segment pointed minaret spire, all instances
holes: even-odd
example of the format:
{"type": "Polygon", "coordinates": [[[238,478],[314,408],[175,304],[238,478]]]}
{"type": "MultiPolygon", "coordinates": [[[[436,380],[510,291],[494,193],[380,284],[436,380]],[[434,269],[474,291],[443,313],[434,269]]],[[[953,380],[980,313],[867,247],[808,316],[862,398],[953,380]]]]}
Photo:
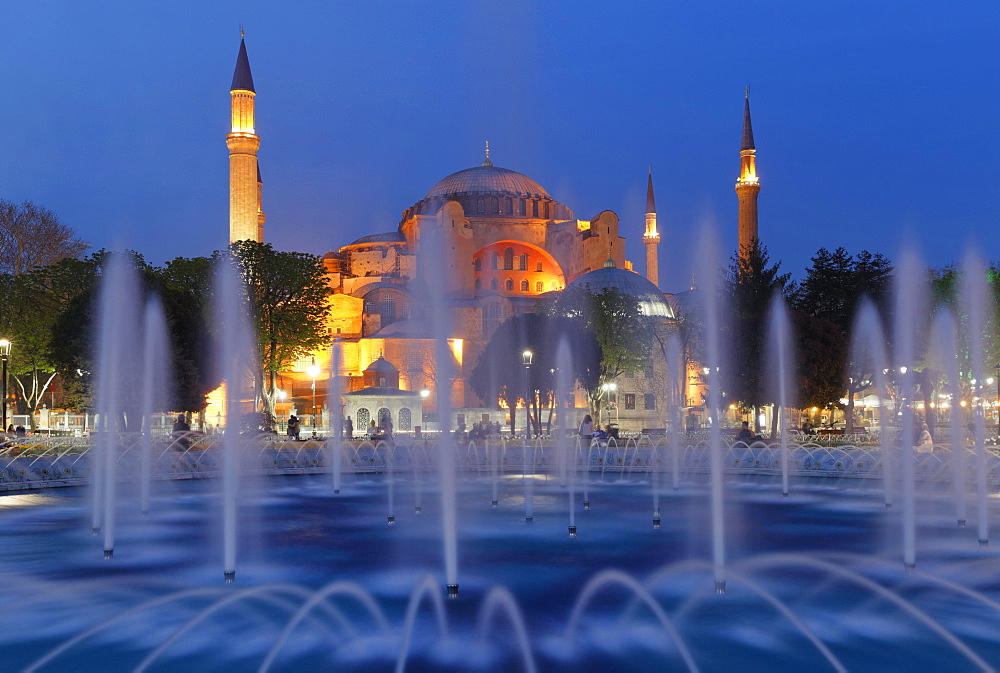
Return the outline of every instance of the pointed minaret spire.
{"type": "Polygon", "coordinates": [[[230,154],[230,243],[245,239],[263,242],[263,226],[266,218],[262,210],[262,186],[257,157],[260,141],[255,129],[255,92],[244,38],[245,34],[241,25],[241,41],[231,87],[231,130],[227,137],[227,144],[230,154]]]}
{"type": "Polygon", "coordinates": [[[745,100],[744,119],[742,141],[741,150],[755,150],[753,135],[749,99],[749,86],[747,86],[745,92],[745,100]]]}
{"type": "Polygon", "coordinates": [[[241,42],[231,87],[231,91],[240,90],[255,92],[250,66],[243,36],[244,32],[241,25],[241,42]]]}
{"type": "Polygon", "coordinates": [[[760,185],[756,170],[755,147],[751,123],[748,86],[745,93],[744,119],[742,141],[740,154],[741,160],[740,176],[735,185],[739,203],[738,220],[738,254],[741,258],[746,255],[754,241],[758,239],[758,218],[757,201],[760,190],[760,185]]]}
{"type": "Polygon", "coordinates": [[[657,219],[652,179],[652,169],[650,164],[648,176],[645,221],[645,233],[642,239],[646,249],[646,278],[658,287],[658,246],[661,239],[657,229],[657,219]]]}
{"type": "Polygon", "coordinates": [[[493,164],[490,158],[490,151],[489,142],[487,139],[485,142],[485,155],[484,160],[481,165],[483,167],[492,167],[493,164]]]}

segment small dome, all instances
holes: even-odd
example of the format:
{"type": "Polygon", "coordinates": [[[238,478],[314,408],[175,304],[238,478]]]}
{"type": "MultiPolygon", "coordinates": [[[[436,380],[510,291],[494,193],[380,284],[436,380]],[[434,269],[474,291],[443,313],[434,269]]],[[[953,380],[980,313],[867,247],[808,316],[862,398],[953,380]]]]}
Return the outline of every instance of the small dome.
{"type": "Polygon", "coordinates": [[[365,372],[377,372],[398,374],[398,369],[391,363],[381,356],[369,365],[365,370],[365,372]]]}
{"type": "Polygon", "coordinates": [[[431,188],[424,198],[441,197],[459,193],[498,193],[527,194],[544,198],[551,198],[547,191],[531,178],[515,171],[490,165],[472,167],[452,174],[441,180],[431,188]]]}
{"type": "Polygon", "coordinates": [[[640,309],[643,315],[670,318],[675,318],[674,313],[664,296],[654,284],[644,277],[634,272],[616,268],[613,264],[584,274],[572,281],[568,286],[584,288],[595,295],[606,289],[614,288],[623,293],[634,297],[639,301],[640,309]]]}
{"type": "Polygon", "coordinates": [[[390,232],[367,235],[356,240],[348,245],[354,245],[384,242],[405,242],[405,236],[396,230],[395,232],[390,232]]]}

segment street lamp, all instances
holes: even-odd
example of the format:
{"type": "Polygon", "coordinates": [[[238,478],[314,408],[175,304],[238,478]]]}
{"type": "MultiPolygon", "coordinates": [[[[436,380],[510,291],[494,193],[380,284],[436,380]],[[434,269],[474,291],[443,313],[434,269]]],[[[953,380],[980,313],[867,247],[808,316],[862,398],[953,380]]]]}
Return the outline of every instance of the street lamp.
{"type": "Polygon", "coordinates": [[[316,379],[320,371],[320,367],[316,364],[314,356],[312,362],[307,368],[307,372],[310,376],[312,380],[311,388],[312,396],[312,421],[311,419],[313,437],[316,437],[316,379]]]}
{"type": "MultiPolygon", "coordinates": [[[[280,389],[276,389],[276,395],[279,401],[279,405],[283,403],[288,393],[280,389]]],[[[280,421],[280,415],[279,418],[280,421]]]]}
{"type": "Polygon", "coordinates": [[[532,351],[526,350],[522,354],[523,362],[525,369],[525,408],[526,412],[525,425],[525,433],[526,441],[530,441],[530,432],[531,434],[529,401],[530,393],[530,382],[529,372],[533,355],[532,351]]]}
{"type": "MultiPolygon", "coordinates": [[[[606,394],[609,406],[612,394],[617,391],[617,383],[613,382],[602,384],[601,389],[602,393],[601,395],[602,399],[606,394]]],[[[601,415],[598,420],[598,425],[603,426],[603,417],[604,409],[602,404],[601,411],[601,415]]],[[[611,417],[609,412],[609,422],[611,417]]]]}
{"type": "Polygon", "coordinates": [[[0,374],[2,378],[2,384],[0,384],[0,392],[2,392],[2,411],[0,411],[0,431],[6,431],[7,425],[7,400],[8,360],[11,350],[11,343],[8,339],[4,338],[0,340],[0,361],[2,361],[2,374],[0,374]]]}

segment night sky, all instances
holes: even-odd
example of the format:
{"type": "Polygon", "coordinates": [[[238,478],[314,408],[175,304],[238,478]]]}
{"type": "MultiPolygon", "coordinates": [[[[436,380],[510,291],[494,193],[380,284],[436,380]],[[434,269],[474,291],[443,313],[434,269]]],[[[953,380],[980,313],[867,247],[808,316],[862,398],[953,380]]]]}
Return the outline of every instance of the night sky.
{"type": "Polygon", "coordinates": [[[916,240],[928,264],[940,267],[958,261],[969,242],[977,241],[987,259],[1000,260],[998,175],[1000,165],[1000,4],[994,0],[890,2],[886,0],[826,2],[796,0],[676,2],[533,1],[193,2],[36,1],[6,3],[0,14],[0,198],[44,204],[95,247],[132,247],[156,265],[177,256],[207,255],[228,241],[228,94],[243,22],[256,90],[267,241],[281,249],[323,253],[366,234],[395,230],[400,214],[445,175],[481,163],[483,140],[490,140],[494,164],[530,175],[584,220],[607,208],[620,214],[628,258],[645,267],[641,244],[647,166],[652,163],[661,234],[661,286],[666,292],[686,289],[696,230],[707,223],[718,227],[727,251],[736,246],[736,196],[744,87],[749,83],[760,180],[760,236],[773,257],[799,277],[819,246],[874,250],[895,257],[903,239],[916,240]]]}

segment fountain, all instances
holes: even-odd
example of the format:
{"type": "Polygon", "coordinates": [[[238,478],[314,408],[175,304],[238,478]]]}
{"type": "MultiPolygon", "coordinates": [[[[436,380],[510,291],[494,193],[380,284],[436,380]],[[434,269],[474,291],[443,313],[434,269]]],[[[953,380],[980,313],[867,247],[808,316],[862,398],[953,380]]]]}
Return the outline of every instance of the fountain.
{"type": "MultiPolygon", "coordinates": [[[[708,438],[680,433],[676,403],[664,410],[669,432],[606,445],[580,441],[571,426],[547,441],[455,441],[447,428],[434,438],[399,435],[391,442],[344,441],[339,426],[329,440],[303,443],[239,434],[236,419],[241,385],[229,387],[230,431],[186,447],[139,433],[114,432],[114,409],[129,397],[128,369],[107,365],[101,433],[93,448],[55,441],[31,455],[0,454],[1,486],[13,493],[0,498],[0,572],[9,588],[0,598],[1,655],[6,671],[307,670],[485,671],[730,670],[736,662],[747,670],[994,670],[1000,663],[1000,645],[991,626],[1000,614],[994,552],[983,543],[998,506],[988,495],[1000,486],[1000,455],[986,446],[983,418],[977,415],[972,445],[966,446],[953,412],[951,441],[930,452],[914,452],[904,425],[901,445],[884,425],[879,440],[866,445],[784,436],[749,446],[724,440],[716,412],[708,438]],[[956,526],[973,491],[978,514],[975,532],[956,526]],[[414,512],[396,510],[396,500],[411,491],[417,497],[414,512]],[[89,529],[101,530],[106,560],[92,546],[89,529]],[[903,506],[889,508],[895,481],[903,506]]],[[[914,296],[899,298],[893,368],[879,351],[879,317],[869,308],[857,319],[869,335],[855,347],[881,365],[877,385],[889,385],[890,369],[911,400],[913,387],[901,369],[916,356],[899,331],[927,309],[914,296]]],[[[218,314],[228,327],[220,360],[230,381],[243,381],[250,348],[234,276],[221,269],[218,314]]],[[[103,354],[131,354],[136,370],[159,347],[154,308],[142,315],[135,297],[134,322],[145,329],[145,357],[123,345],[131,332],[105,331],[103,354]]],[[[955,320],[943,315],[932,332],[948,381],[957,382],[955,320]]],[[[719,389],[721,353],[718,306],[705,313],[710,389],[719,389]]],[[[781,408],[789,406],[787,349],[777,349],[781,408]]],[[[443,326],[437,333],[438,358],[451,363],[443,326]]],[[[134,395],[148,420],[156,392],[134,395]]],[[[678,344],[665,344],[668,368],[680,361],[678,344]]],[[[965,293],[971,303],[983,299],[984,288],[973,283],[965,293]]],[[[788,320],[775,310],[776,342],[788,320]]],[[[914,281],[912,261],[903,260],[902,277],[914,281]]],[[[569,355],[560,347],[559,371],[569,371],[569,355]]],[[[565,395],[573,384],[560,374],[556,388],[565,395]]],[[[712,296],[711,265],[704,263],[708,296],[712,296]]],[[[981,329],[990,319],[984,312],[972,319],[981,329]]]]}

